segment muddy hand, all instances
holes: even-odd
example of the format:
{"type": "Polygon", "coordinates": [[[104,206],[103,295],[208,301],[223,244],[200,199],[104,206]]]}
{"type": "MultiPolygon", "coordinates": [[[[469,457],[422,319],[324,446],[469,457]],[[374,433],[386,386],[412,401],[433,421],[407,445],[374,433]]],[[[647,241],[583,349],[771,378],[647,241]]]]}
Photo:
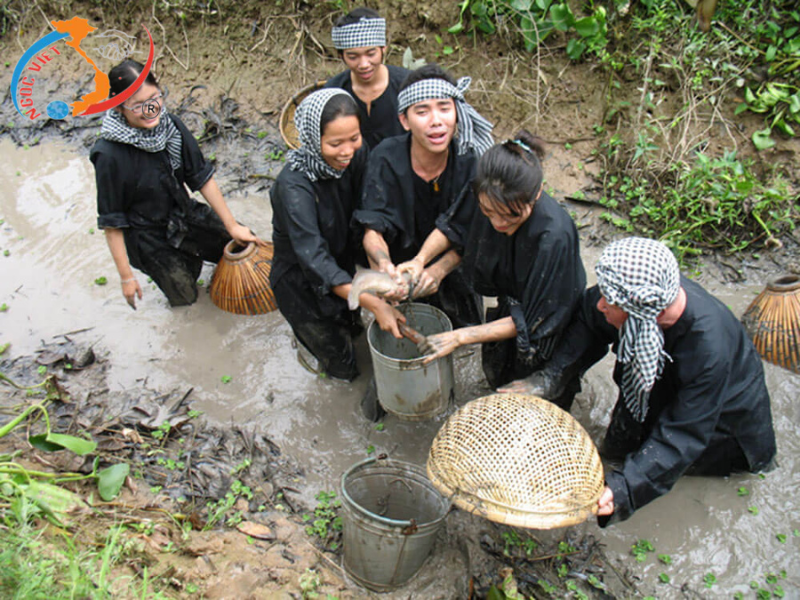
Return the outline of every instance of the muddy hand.
{"type": "Polygon", "coordinates": [[[424,271],[424,265],[421,260],[415,258],[409,261],[402,263],[396,267],[397,272],[400,273],[408,284],[411,290],[415,288],[421,277],[424,271]]]}
{"type": "Polygon", "coordinates": [[[458,330],[431,335],[426,337],[425,343],[417,345],[422,354],[426,355],[423,364],[425,365],[450,354],[460,346],[459,335],[458,330]]]}
{"type": "Polygon", "coordinates": [[[260,246],[265,246],[266,242],[257,237],[248,227],[241,225],[238,223],[228,231],[229,234],[239,245],[246,246],[250,243],[255,243],[260,246]]]}
{"type": "Polygon", "coordinates": [[[133,310],[136,310],[136,296],[141,300],[142,296],[142,290],[138,281],[134,278],[126,280],[122,283],[122,292],[127,302],[133,310]]]}
{"type": "Polygon", "coordinates": [[[559,397],[563,392],[565,387],[558,373],[552,373],[544,370],[533,373],[530,377],[513,381],[506,385],[496,390],[501,393],[513,393],[531,395],[537,396],[548,400],[552,400],[559,397]]]}

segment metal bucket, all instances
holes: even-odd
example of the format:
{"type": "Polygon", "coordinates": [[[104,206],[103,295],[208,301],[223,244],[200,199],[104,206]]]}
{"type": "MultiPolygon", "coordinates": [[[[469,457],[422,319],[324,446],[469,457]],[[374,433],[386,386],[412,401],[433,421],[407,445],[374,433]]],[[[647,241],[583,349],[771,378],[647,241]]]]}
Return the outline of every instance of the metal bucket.
{"type": "MultiPolygon", "coordinates": [[[[373,364],[379,402],[386,411],[404,420],[417,421],[429,419],[444,412],[454,396],[453,358],[451,354],[428,365],[422,366],[423,359],[414,343],[406,339],[397,339],[390,333],[382,331],[377,323],[373,322],[369,327],[367,337],[373,364]]],[[[410,326],[425,336],[452,330],[452,325],[446,314],[437,308],[423,303],[412,303],[400,307],[410,326]]]]}
{"type": "Polygon", "coordinates": [[[341,482],[343,518],[344,567],[348,574],[360,584],[374,591],[387,591],[405,583],[419,570],[428,556],[451,503],[436,490],[426,476],[424,469],[409,463],[383,458],[370,458],[353,466],[343,474],[341,482]]]}

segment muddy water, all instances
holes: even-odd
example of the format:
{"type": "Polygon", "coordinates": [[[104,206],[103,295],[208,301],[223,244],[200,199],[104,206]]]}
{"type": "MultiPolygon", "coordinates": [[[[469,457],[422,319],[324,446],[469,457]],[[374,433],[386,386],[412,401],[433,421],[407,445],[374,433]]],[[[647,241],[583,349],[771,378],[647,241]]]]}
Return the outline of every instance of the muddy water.
{"type": "MultiPolygon", "coordinates": [[[[231,315],[216,309],[205,292],[192,308],[169,309],[163,296],[140,275],[145,295],[134,313],[121,296],[118,279],[102,233],[95,231],[95,197],[93,171],[85,153],[51,143],[22,151],[6,139],[0,141],[1,162],[0,245],[10,256],[0,256],[0,302],[9,306],[0,316],[0,343],[12,342],[12,355],[28,354],[57,335],[88,328],[75,338],[93,343],[112,364],[109,383],[118,388],[148,387],[163,390],[193,388],[194,406],[204,411],[210,421],[254,425],[265,429],[270,437],[303,465],[307,479],[301,499],[311,506],[317,489],[336,489],[341,472],[374,450],[422,465],[441,420],[406,424],[389,416],[380,432],[361,418],[358,405],[371,370],[365,339],[358,340],[362,375],[352,384],[312,377],[296,361],[289,328],[278,312],[253,318],[231,315]],[[108,279],[106,286],[93,283],[101,275],[108,279]]],[[[702,597],[730,597],[736,590],[752,597],[748,584],[753,579],[763,584],[765,573],[786,571],[789,577],[781,582],[787,597],[800,597],[800,538],[792,534],[800,527],[798,441],[795,424],[800,418],[800,377],[765,364],[778,438],[780,468],[763,479],[749,475],[723,479],[683,478],[671,493],[641,510],[629,521],[602,531],[589,522],[578,529],[596,534],[619,564],[641,577],[642,590],[664,598],[681,596],[680,586],[686,584],[702,597]],[[669,567],[659,564],[653,555],[640,565],[629,554],[630,545],[640,538],[651,540],[657,553],[670,554],[674,563],[669,567]],[[703,575],[713,573],[718,582],[710,589],[704,588],[703,575]],[[661,571],[670,575],[670,585],[656,583],[661,571]],[[749,496],[737,496],[739,486],[747,487],[749,496]],[[757,516],[746,509],[757,506],[757,516]],[[775,535],[786,534],[784,544],[775,535]]],[[[454,512],[448,518],[448,537],[439,541],[432,560],[406,589],[385,597],[464,597],[469,558],[463,539],[477,539],[485,525],[478,517],[454,512]]],[[[597,441],[601,437],[616,391],[609,379],[611,362],[609,357],[590,372],[573,412],[597,441]]],[[[464,350],[455,356],[456,396],[459,404],[488,392],[482,381],[478,353],[464,350]]],[[[264,194],[253,193],[228,199],[235,215],[263,236],[270,237],[270,206],[264,194]]],[[[765,282],[751,275],[748,284],[735,287],[701,279],[702,283],[740,314],[765,282]]],[[[592,267],[599,249],[587,248],[583,259],[592,267]]],[[[208,283],[212,270],[206,267],[202,277],[208,283]]]]}

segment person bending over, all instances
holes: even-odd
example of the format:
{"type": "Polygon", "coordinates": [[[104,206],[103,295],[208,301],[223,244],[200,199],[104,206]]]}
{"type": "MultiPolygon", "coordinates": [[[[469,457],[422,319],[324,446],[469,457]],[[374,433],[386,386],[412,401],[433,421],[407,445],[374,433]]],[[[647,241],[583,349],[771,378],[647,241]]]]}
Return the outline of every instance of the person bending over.
{"type": "MultiPolygon", "coordinates": [[[[570,321],[586,284],[585,271],[580,257],[578,232],[569,214],[543,190],[542,157],[544,153],[543,143],[526,131],[521,131],[515,138],[493,147],[480,158],[472,188],[465,193],[451,212],[437,222],[438,228],[413,260],[397,267],[401,271],[409,270],[416,276],[423,271],[429,260],[455,245],[464,256],[462,267],[475,290],[483,296],[498,296],[498,306],[487,312],[487,323],[428,336],[426,350],[431,353],[426,362],[443,357],[462,345],[482,343],[482,364],[488,382],[492,389],[527,376],[545,364],[570,321]]],[[[567,411],[579,386],[576,378],[562,397],[554,400],[567,411]]]]}
{"type": "MultiPolygon", "coordinates": [[[[362,141],[359,125],[359,113],[353,98],[343,89],[324,89],[313,93],[301,102],[295,114],[295,124],[300,135],[301,147],[289,153],[286,165],[278,176],[270,194],[273,211],[273,231],[274,253],[270,279],[278,307],[291,326],[297,340],[320,362],[317,370],[336,378],[352,381],[358,374],[352,338],[361,329],[356,312],[348,310],[347,299],[359,254],[358,241],[349,223],[360,193],[368,152],[362,141]]],[[[380,326],[399,337],[397,321],[405,319],[400,313],[374,295],[362,294],[359,303],[374,313],[380,326]]]]}
{"type": "Polygon", "coordinates": [[[622,461],[620,467],[607,473],[606,486],[599,501],[598,515],[601,526],[629,518],[636,510],[668,492],[682,475],[724,476],[736,472],[755,472],[773,469],[776,449],[769,397],[760,358],[743,327],[727,307],[698,284],[680,275],[678,263],[664,243],[632,236],[612,243],[603,252],[596,267],[598,285],[587,290],[577,316],[545,370],[517,383],[517,390],[547,397],[558,396],[562,383],[613,347],[617,357],[613,375],[620,391],[600,452],[605,458],[622,461]]]}

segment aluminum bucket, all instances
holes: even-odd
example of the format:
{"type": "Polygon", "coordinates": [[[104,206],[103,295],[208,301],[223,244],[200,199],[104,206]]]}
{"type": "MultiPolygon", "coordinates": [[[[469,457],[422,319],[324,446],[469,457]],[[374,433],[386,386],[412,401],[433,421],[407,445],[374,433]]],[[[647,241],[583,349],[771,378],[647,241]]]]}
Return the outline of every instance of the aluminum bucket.
{"type": "Polygon", "coordinates": [[[427,558],[450,507],[450,502],[433,487],[422,468],[406,462],[382,458],[371,458],[352,466],[341,478],[343,518],[344,567],[347,573],[361,585],[375,591],[384,592],[404,584],[419,570],[427,558]]]}
{"type": "MultiPolygon", "coordinates": [[[[428,365],[422,366],[423,359],[414,343],[404,338],[399,340],[389,333],[382,331],[377,323],[373,322],[369,327],[367,337],[373,364],[379,402],[386,411],[404,420],[417,421],[429,419],[445,412],[454,395],[453,355],[451,354],[428,365]]],[[[452,325],[446,314],[437,308],[423,303],[412,303],[400,307],[410,326],[425,336],[452,330],[452,325]]]]}

